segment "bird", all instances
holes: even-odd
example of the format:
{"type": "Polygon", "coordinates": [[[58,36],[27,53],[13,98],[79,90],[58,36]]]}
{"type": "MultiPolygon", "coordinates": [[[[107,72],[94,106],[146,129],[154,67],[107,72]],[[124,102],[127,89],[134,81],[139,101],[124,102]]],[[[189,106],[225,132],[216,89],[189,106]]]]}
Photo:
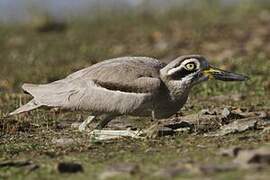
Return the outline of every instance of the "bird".
{"type": "Polygon", "coordinates": [[[192,87],[209,79],[215,79],[225,81],[244,81],[248,79],[248,76],[219,69],[210,65],[208,61],[203,55],[186,55],[180,56],[166,64],[154,58],[148,57],[121,57],[105,60],[75,72],[62,79],[46,84],[36,84],[26,83],[22,85],[22,89],[34,98],[9,114],[9,116],[27,112],[42,107],[58,108],[73,111],[84,111],[89,113],[88,117],[79,127],[79,131],[84,131],[92,121],[97,119],[100,121],[94,129],[103,129],[110,121],[119,116],[126,115],[141,117],[152,117],[153,120],[164,119],[168,118],[177,113],[183,107],[187,100],[192,87]]]}

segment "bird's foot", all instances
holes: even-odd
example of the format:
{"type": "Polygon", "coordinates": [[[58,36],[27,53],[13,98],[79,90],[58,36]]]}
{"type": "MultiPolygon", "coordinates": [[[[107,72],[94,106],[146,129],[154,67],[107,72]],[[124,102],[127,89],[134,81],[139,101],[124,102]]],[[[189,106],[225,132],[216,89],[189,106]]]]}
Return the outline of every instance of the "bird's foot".
{"type": "Polygon", "coordinates": [[[150,139],[157,138],[159,135],[159,131],[162,125],[160,122],[156,122],[152,124],[149,128],[144,131],[145,137],[150,139]]]}
{"type": "Polygon", "coordinates": [[[87,131],[91,131],[92,130],[88,128],[90,127],[88,127],[91,122],[95,119],[95,116],[90,116],[79,125],[78,130],[81,132],[87,131]]]}

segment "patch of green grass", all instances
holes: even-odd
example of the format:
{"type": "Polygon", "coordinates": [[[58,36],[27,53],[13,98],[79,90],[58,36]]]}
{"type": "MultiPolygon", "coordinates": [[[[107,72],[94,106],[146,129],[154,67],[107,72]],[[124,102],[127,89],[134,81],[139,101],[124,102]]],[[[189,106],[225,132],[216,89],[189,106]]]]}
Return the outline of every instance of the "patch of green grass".
{"type": "MultiPolygon", "coordinates": [[[[156,141],[141,141],[127,140],[110,143],[104,143],[96,145],[92,145],[89,149],[80,153],[76,152],[68,152],[52,158],[47,155],[35,155],[35,153],[29,156],[29,152],[35,151],[34,147],[31,151],[27,149],[21,149],[21,154],[15,157],[17,158],[22,157],[30,158],[36,163],[40,165],[40,168],[30,173],[27,173],[27,169],[21,168],[1,168],[0,171],[1,176],[11,176],[14,178],[21,178],[34,179],[41,175],[43,179],[57,178],[61,179],[68,178],[79,178],[83,179],[96,178],[110,165],[121,163],[129,163],[138,164],[140,168],[139,173],[134,175],[133,179],[136,179],[140,177],[150,178],[161,168],[165,168],[174,162],[191,160],[199,164],[216,163],[225,163],[230,161],[230,158],[225,158],[219,155],[218,154],[219,149],[229,147],[233,145],[244,145],[240,138],[246,135],[236,135],[217,138],[205,138],[198,136],[193,137],[191,136],[183,137],[163,138],[156,141]],[[82,164],[85,172],[76,174],[70,176],[57,172],[56,168],[57,162],[77,162],[82,164]]],[[[247,171],[240,172],[220,173],[214,173],[213,175],[219,179],[227,177],[241,177],[246,174],[251,174],[247,171]]],[[[248,148],[262,145],[262,142],[258,143],[253,139],[247,142],[252,143],[242,146],[248,148]]],[[[179,176],[195,178],[197,176],[193,174],[185,173],[179,176]]]]}
{"type": "MultiPolygon", "coordinates": [[[[64,77],[70,73],[105,59],[114,57],[135,55],[155,57],[167,62],[182,54],[204,54],[214,66],[249,75],[251,80],[245,82],[229,83],[210,81],[195,87],[192,91],[190,100],[182,110],[184,114],[194,113],[206,108],[233,106],[251,109],[269,109],[270,105],[269,96],[270,85],[269,76],[270,62],[269,33],[270,3],[262,5],[243,3],[236,7],[227,7],[223,8],[215,1],[203,1],[198,5],[193,5],[188,8],[174,8],[165,13],[138,13],[132,12],[124,14],[98,16],[96,19],[78,19],[68,22],[66,31],[42,33],[36,31],[32,26],[20,25],[0,25],[0,62],[1,66],[0,77],[0,160],[28,159],[41,166],[36,170],[31,172],[26,168],[0,167],[0,178],[19,179],[95,179],[111,164],[128,162],[140,165],[140,172],[130,177],[122,176],[114,179],[156,179],[153,174],[176,161],[192,160],[197,164],[225,163],[233,160],[216,154],[220,149],[235,146],[240,146],[246,148],[252,148],[269,145],[269,139],[263,138],[259,131],[249,131],[245,133],[219,137],[204,137],[200,135],[185,134],[172,137],[166,137],[153,140],[132,140],[128,139],[104,143],[96,142],[90,142],[88,135],[70,128],[70,123],[78,121],[81,117],[75,113],[55,112],[42,110],[34,111],[29,114],[5,119],[1,118],[29,99],[22,94],[20,87],[23,82],[42,83],[47,83],[64,77]],[[84,172],[76,174],[60,174],[56,169],[57,163],[62,161],[77,162],[83,165],[84,172]],[[209,99],[214,96],[225,95],[242,94],[245,98],[239,101],[228,100],[221,102],[209,99]],[[58,146],[51,142],[55,138],[70,138],[75,139],[75,143],[67,146],[58,146]],[[61,128],[60,123],[66,123],[66,127],[61,128]]],[[[195,174],[181,174],[175,179],[240,179],[251,175],[257,178],[267,179],[270,170],[265,169],[258,173],[251,171],[236,171],[211,174],[207,175],[195,174]]],[[[150,125],[149,119],[139,119],[124,117],[139,127],[146,127],[150,125]]]]}

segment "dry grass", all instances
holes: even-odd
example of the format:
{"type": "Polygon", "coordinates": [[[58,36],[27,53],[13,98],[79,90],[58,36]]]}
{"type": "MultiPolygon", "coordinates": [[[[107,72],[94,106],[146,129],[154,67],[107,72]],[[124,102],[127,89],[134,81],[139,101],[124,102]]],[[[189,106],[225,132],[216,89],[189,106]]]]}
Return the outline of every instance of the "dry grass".
{"type": "MultiPolygon", "coordinates": [[[[22,103],[26,102],[29,97],[21,94],[20,86],[23,82],[46,83],[61,78],[74,71],[107,58],[130,55],[150,56],[159,58],[167,62],[180,55],[197,53],[204,54],[214,64],[222,68],[248,74],[252,79],[245,83],[225,83],[212,81],[199,86],[194,89],[190,100],[182,112],[186,114],[197,112],[201,109],[228,106],[246,107],[258,110],[270,108],[269,97],[270,83],[269,78],[270,58],[270,3],[263,6],[255,5],[243,5],[236,7],[221,8],[212,4],[204,4],[201,8],[179,9],[173,9],[165,14],[133,13],[122,15],[100,17],[92,20],[84,19],[72,21],[68,23],[65,31],[53,31],[45,33],[38,32],[30,26],[20,26],[14,25],[8,26],[0,25],[0,116],[2,117],[22,103]],[[224,102],[216,100],[208,100],[213,96],[238,93],[246,97],[240,101],[234,101],[229,99],[224,102]]],[[[0,122],[0,160],[21,159],[30,159],[40,165],[39,169],[32,172],[19,168],[0,168],[0,178],[23,179],[34,179],[41,176],[45,179],[56,178],[67,179],[66,175],[59,174],[54,167],[59,161],[70,161],[81,162],[86,172],[73,175],[68,178],[80,178],[85,179],[98,177],[108,164],[128,162],[140,165],[141,172],[131,177],[135,179],[152,179],[152,173],[178,159],[190,159],[198,163],[218,162],[222,163],[231,160],[220,157],[215,153],[221,148],[235,145],[245,147],[251,147],[264,146],[269,143],[269,139],[262,137],[259,132],[248,132],[243,134],[212,138],[192,135],[185,135],[142,141],[128,140],[106,143],[91,142],[86,134],[79,133],[70,127],[71,123],[81,120],[81,115],[77,114],[39,110],[27,114],[6,119],[2,118],[0,122]],[[53,138],[70,138],[75,140],[72,145],[60,147],[52,143],[53,138]]],[[[229,173],[220,173],[202,176],[222,179],[235,178],[243,178],[255,173],[252,171],[237,171],[229,173]]],[[[202,175],[179,175],[183,178],[198,178],[202,175]]],[[[135,124],[144,127],[146,121],[131,121],[135,124]]],[[[261,175],[269,176],[268,172],[264,170],[261,175]]]]}

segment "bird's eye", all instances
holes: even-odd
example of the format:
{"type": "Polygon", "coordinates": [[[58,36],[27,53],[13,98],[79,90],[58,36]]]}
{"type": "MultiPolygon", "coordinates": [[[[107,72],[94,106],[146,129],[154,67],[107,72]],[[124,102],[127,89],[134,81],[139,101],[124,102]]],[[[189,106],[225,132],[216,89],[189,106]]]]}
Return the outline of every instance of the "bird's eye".
{"type": "Polygon", "coordinates": [[[196,67],[195,63],[191,62],[193,63],[187,63],[185,66],[186,69],[190,71],[195,69],[196,67]]]}

